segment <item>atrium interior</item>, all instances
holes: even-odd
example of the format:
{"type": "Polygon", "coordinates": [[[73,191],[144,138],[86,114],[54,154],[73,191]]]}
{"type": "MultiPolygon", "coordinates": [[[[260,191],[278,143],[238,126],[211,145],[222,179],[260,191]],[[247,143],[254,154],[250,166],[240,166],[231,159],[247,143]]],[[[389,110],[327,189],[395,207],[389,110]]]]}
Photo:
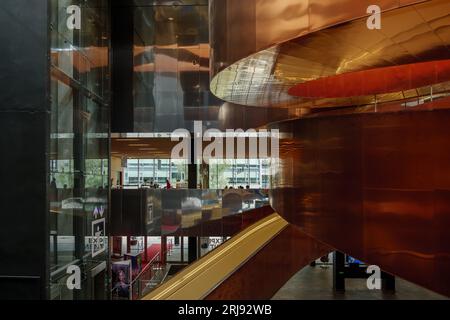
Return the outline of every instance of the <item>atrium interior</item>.
{"type": "Polygon", "coordinates": [[[59,300],[449,300],[450,289],[450,1],[444,0],[1,0],[0,5],[0,143],[1,211],[0,238],[0,299],[59,300]]]}

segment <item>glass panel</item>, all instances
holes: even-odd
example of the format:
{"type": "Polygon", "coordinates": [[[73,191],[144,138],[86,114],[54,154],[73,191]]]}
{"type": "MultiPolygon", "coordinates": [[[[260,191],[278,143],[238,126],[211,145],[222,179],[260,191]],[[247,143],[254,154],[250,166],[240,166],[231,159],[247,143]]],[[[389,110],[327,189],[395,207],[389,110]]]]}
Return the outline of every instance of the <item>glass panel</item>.
{"type": "MultiPolygon", "coordinates": [[[[134,46],[134,115],[134,132],[171,132],[178,128],[193,128],[193,118],[195,114],[208,113],[211,106],[216,106],[220,103],[210,94],[209,85],[209,32],[208,1],[190,1],[190,6],[182,2],[173,7],[169,2],[158,2],[158,6],[148,6],[149,3],[137,2],[134,13],[135,23],[134,46]]],[[[217,126],[217,118],[213,118],[205,125],[212,127],[217,126]]]]}
{"type": "Polygon", "coordinates": [[[230,160],[210,159],[209,177],[210,187],[217,189],[226,189],[230,188],[237,189],[270,189],[271,167],[269,159],[242,159],[230,160]]]}
{"type": "Polygon", "coordinates": [[[108,243],[106,235],[106,229],[109,189],[109,114],[107,90],[109,83],[108,76],[109,28],[107,23],[108,9],[106,0],[73,1],[63,0],[51,0],[51,102],[50,174],[49,179],[50,224],[50,299],[104,299],[108,297],[107,274],[106,263],[108,259],[108,243]],[[82,277],[81,290],[68,290],[66,283],[68,275],[66,268],[71,265],[76,265],[81,269],[82,277]],[[81,9],[81,30],[70,30],[66,24],[68,16],[66,8],[70,5],[79,5],[81,9]]]}
{"type": "Polygon", "coordinates": [[[127,159],[127,166],[124,171],[125,177],[125,187],[130,188],[142,187],[161,188],[167,188],[167,179],[170,183],[170,188],[183,189],[187,189],[187,160],[153,159],[127,159]]]}

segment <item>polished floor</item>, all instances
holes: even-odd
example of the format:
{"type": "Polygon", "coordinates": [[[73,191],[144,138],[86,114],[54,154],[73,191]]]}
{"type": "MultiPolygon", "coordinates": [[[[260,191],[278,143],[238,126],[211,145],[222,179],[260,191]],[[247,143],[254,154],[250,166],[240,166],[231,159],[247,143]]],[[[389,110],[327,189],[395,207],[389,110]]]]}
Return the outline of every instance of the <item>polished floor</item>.
{"type": "Polygon", "coordinates": [[[399,278],[396,278],[396,293],[384,293],[380,290],[367,290],[365,279],[346,279],[346,293],[333,293],[332,282],[332,266],[319,266],[313,267],[307,266],[295,275],[274,295],[273,300],[442,300],[447,298],[399,278]]]}

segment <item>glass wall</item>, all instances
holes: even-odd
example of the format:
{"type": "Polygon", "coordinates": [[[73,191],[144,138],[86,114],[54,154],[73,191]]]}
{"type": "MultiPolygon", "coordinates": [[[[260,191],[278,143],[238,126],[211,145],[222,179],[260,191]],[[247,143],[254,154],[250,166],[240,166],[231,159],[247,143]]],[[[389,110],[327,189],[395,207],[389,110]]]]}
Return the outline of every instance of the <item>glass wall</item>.
{"type": "Polygon", "coordinates": [[[269,189],[270,185],[271,167],[269,159],[234,159],[230,160],[212,159],[210,161],[209,178],[210,188],[218,189],[233,188],[241,188],[239,187],[254,189],[269,189]]]}
{"type": "MultiPolygon", "coordinates": [[[[210,159],[208,170],[202,171],[202,167],[198,165],[198,180],[206,174],[206,182],[209,178],[209,188],[214,189],[224,189],[228,187],[238,188],[241,187],[253,189],[269,189],[272,170],[271,159],[234,159],[230,160],[218,159],[210,159]]],[[[166,179],[169,179],[172,188],[187,188],[188,176],[188,167],[187,160],[181,159],[126,159],[123,169],[124,187],[139,187],[157,184],[163,189],[166,185],[166,179]]]]}
{"type": "MultiPolygon", "coordinates": [[[[237,188],[241,187],[249,189],[270,189],[271,166],[269,159],[249,159],[215,160],[211,159],[209,167],[209,188],[214,189],[237,188]]],[[[166,188],[166,178],[170,181],[172,188],[187,188],[188,170],[187,160],[151,159],[127,159],[127,166],[124,170],[124,187],[136,187],[149,186],[157,184],[157,188],[166,188]]]]}
{"type": "Polygon", "coordinates": [[[157,188],[166,188],[166,179],[169,179],[172,188],[187,188],[188,173],[187,172],[188,168],[187,161],[183,160],[157,159],[127,159],[127,168],[124,168],[124,183],[125,187],[130,187],[153,186],[157,188]]]}
{"type": "Polygon", "coordinates": [[[109,30],[107,0],[51,0],[51,128],[49,186],[50,218],[49,256],[50,274],[50,299],[106,299],[108,294],[108,272],[107,268],[108,252],[108,242],[106,236],[106,225],[108,214],[109,176],[109,30]],[[81,290],[71,290],[67,285],[68,267],[74,265],[81,271],[81,290]],[[70,5],[77,5],[81,10],[81,28],[71,30],[66,24],[71,14],[67,10],[70,5]]]}
{"type": "Polygon", "coordinates": [[[171,132],[178,128],[186,128],[192,130],[194,120],[201,118],[207,120],[206,126],[216,126],[218,119],[218,110],[222,102],[210,93],[209,86],[210,75],[209,68],[209,55],[210,51],[209,40],[208,0],[200,0],[190,1],[184,0],[175,2],[162,0],[153,6],[136,6],[134,13],[134,102],[134,132],[171,132]]]}

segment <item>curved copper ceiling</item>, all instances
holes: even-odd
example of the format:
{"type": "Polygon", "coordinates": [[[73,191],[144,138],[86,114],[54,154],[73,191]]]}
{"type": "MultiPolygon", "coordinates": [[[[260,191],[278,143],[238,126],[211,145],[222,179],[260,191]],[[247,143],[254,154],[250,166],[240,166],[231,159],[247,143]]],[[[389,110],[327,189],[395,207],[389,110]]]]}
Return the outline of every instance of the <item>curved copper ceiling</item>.
{"type": "MultiPolygon", "coordinates": [[[[366,18],[361,18],[310,33],[258,52],[231,65],[217,74],[211,82],[211,91],[221,99],[238,104],[257,106],[289,107],[293,106],[309,108],[363,105],[393,101],[422,96],[430,94],[431,88],[420,86],[412,88],[406,87],[394,92],[361,96],[323,98],[309,97],[296,97],[289,94],[291,88],[306,82],[347,73],[356,72],[377,68],[383,68],[425,62],[450,59],[450,2],[446,0],[433,0],[386,11],[382,14],[382,30],[369,30],[366,25],[366,18]]],[[[449,82],[442,82],[433,87],[432,92],[448,92],[450,88],[449,82]]],[[[330,10],[324,13],[331,14],[330,10]]],[[[348,8],[344,7],[340,11],[348,8]]]]}
{"type": "MultiPolygon", "coordinates": [[[[212,61],[213,75],[233,64],[256,53],[296,38],[342,23],[366,16],[366,10],[369,6],[374,4],[374,0],[247,0],[243,1],[231,0],[210,0],[210,26],[213,51],[212,61]]],[[[390,10],[412,4],[429,1],[430,0],[377,0],[376,4],[384,11],[390,10]]]]}

